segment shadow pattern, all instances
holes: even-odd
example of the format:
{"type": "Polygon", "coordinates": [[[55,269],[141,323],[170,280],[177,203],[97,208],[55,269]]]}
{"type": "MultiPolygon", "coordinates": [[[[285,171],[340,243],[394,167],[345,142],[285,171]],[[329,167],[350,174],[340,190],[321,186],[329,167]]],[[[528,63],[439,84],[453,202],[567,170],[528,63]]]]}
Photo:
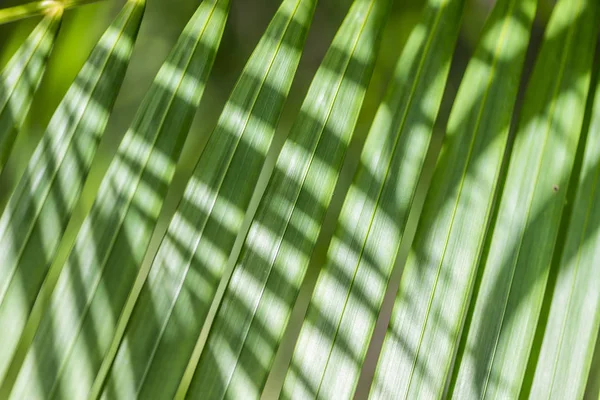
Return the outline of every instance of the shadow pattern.
{"type": "Polygon", "coordinates": [[[284,385],[282,398],[334,398],[347,399],[353,396],[403,235],[428,150],[434,123],[439,110],[460,25],[464,0],[443,2],[431,1],[426,5],[421,21],[414,29],[396,68],[388,93],[377,114],[361,156],[361,162],[343,206],[334,237],[329,248],[326,264],[319,275],[284,385]]]}
{"type": "Polygon", "coordinates": [[[0,219],[0,321],[0,326],[6,327],[0,334],[0,383],[12,359],[36,298],[56,253],[70,217],[77,202],[124,77],[143,14],[143,6],[132,2],[127,4],[100,40],[57,109],[50,123],[0,219]]]}
{"type": "Polygon", "coordinates": [[[175,166],[199,103],[220,42],[228,12],[229,0],[206,0],[198,9],[184,30],[175,47],[157,75],[100,186],[99,193],[77,237],[76,241],[62,270],[36,334],[16,381],[12,396],[16,398],[84,398],[88,395],[105,354],[112,340],[118,319],[134,281],[148,245],[165,196],[175,170],[175,166]]]}
{"type": "Polygon", "coordinates": [[[355,0],[312,83],[299,115],[277,160],[275,169],[251,226],[197,365],[187,395],[191,398],[257,398],[262,391],[317,239],[362,102],[371,76],[383,26],[390,2],[386,0],[355,0]]]}
{"type": "Polygon", "coordinates": [[[105,386],[103,395],[108,398],[172,398],[183,375],[216,291],[228,258],[240,229],[295,74],[316,4],[315,0],[286,0],[282,4],[243,71],[203,152],[156,255],[147,280],[140,294],[105,386]]]}

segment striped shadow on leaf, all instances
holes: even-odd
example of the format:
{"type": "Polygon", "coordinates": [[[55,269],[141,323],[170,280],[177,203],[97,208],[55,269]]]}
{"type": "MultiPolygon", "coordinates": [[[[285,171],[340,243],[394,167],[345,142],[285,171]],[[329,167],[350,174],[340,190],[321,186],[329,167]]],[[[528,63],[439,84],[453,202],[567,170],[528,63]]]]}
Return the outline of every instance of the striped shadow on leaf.
{"type": "Polygon", "coordinates": [[[0,326],[6,327],[0,331],[0,383],[4,376],[44,279],[56,253],[72,212],[76,204],[124,77],[141,21],[144,4],[132,1],[127,4],[100,40],[57,109],[23,175],[9,201],[0,221],[0,326]]]}
{"type": "Polygon", "coordinates": [[[62,19],[62,8],[56,7],[49,10],[50,14],[44,17],[8,63],[0,75],[0,171],[2,170],[11,150],[18,132],[21,128],[29,111],[35,93],[40,83],[62,19]]]}
{"type": "Polygon", "coordinates": [[[532,345],[553,255],[583,120],[596,39],[596,25],[600,4],[594,0],[560,0],[556,5],[548,25],[540,52],[526,93],[505,183],[490,242],[490,247],[480,267],[484,268],[472,304],[472,314],[465,328],[465,338],[457,360],[458,373],[452,394],[457,398],[518,398],[532,345]]]}
{"type": "Polygon", "coordinates": [[[359,168],[345,201],[328,253],[327,262],[319,276],[284,385],[284,398],[352,398],[398,251],[423,167],[442,98],[459,29],[464,5],[464,0],[431,0],[426,4],[421,21],[414,29],[398,63],[387,95],[379,109],[363,150],[359,168]]]}
{"type": "Polygon", "coordinates": [[[84,398],[88,395],[113,336],[118,317],[130,291],[147,247],[185,139],[199,103],[221,39],[228,12],[229,0],[204,0],[184,30],[175,47],[157,75],[100,186],[99,193],[88,216],[85,220],[67,260],[60,273],[46,311],[10,395],[14,398],[49,397],[84,398]]]}
{"type": "Polygon", "coordinates": [[[223,111],[218,124],[202,154],[152,265],[148,279],[141,292],[117,355],[103,394],[110,398],[154,397],[170,398],[174,395],[196,342],[223,272],[223,268],[239,231],[295,74],[317,0],[284,0],[246,66],[223,111]]]}
{"type": "MultiPolygon", "coordinates": [[[[598,268],[600,257],[600,84],[597,84],[592,111],[592,118],[586,142],[582,168],[570,220],[565,244],[559,266],[557,280],[552,294],[548,320],[545,327],[541,351],[535,366],[535,374],[529,398],[576,399],[583,398],[599,331],[600,321],[600,274],[598,268]]],[[[588,379],[596,379],[593,375],[588,379]]]]}
{"type": "Polygon", "coordinates": [[[372,395],[378,399],[396,395],[403,398],[438,398],[443,396],[448,384],[454,358],[458,350],[461,328],[464,322],[487,231],[518,90],[529,37],[536,10],[537,0],[498,0],[486,24],[476,52],[468,66],[449,119],[446,136],[425,203],[412,248],[405,267],[377,369],[372,395]]]}
{"type": "Polygon", "coordinates": [[[259,396],[263,388],[318,236],[325,213],[333,192],[348,144],[353,132],[372,71],[386,15],[390,4],[389,0],[355,0],[312,83],[300,112],[277,160],[274,173],[268,184],[230,279],[226,274],[223,298],[205,343],[199,341],[179,392],[184,393],[190,378],[188,397],[217,399],[233,397],[254,398],[259,396]]]}

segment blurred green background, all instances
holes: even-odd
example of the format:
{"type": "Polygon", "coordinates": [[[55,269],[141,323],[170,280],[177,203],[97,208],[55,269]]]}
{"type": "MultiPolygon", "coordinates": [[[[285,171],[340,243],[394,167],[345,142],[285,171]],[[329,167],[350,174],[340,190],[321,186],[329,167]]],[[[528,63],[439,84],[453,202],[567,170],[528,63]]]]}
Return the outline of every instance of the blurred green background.
{"type": "MultiPolygon", "coordinates": [[[[184,26],[201,0],[147,0],[147,8],[128,72],[79,205],[67,231],[57,262],[63,260],[86,213],[91,205],[102,177],[146,91],[184,26]]],[[[232,88],[244,65],[279,5],[281,0],[232,0],[230,15],[210,79],[183,152],[173,184],[167,198],[146,262],[148,264],[183,191],[184,186],[232,88]]],[[[104,0],[67,11],[48,69],[33,105],[25,127],[19,136],[10,159],[0,178],[0,206],[5,204],[55,109],[96,42],[123,4],[124,0],[104,0]]],[[[361,147],[377,108],[384,94],[396,61],[412,29],[418,21],[424,0],[396,0],[387,24],[377,64],[357,127],[325,226],[295,313],[301,317],[326,249],[328,235],[332,234],[338,212],[358,162],[361,147]]],[[[299,109],[310,82],[350,5],[352,0],[320,0],[315,15],[300,64],[258,191],[265,185],[269,170],[299,109]]],[[[474,50],[487,15],[493,6],[495,0],[467,0],[465,15],[430,153],[422,189],[431,175],[452,102],[468,61],[474,50]]],[[[31,19],[0,26],[0,66],[2,68],[40,19],[31,19]]],[[[527,58],[523,83],[532,68],[545,25],[555,0],[541,0],[527,58]]],[[[418,217],[419,207],[415,207],[406,236],[410,238],[418,217]]],[[[23,4],[23,0],[0,0],[0,8],[23,4]]],[[[282,354],[288,353],[293,343],[293,333],[282,346],[282,354]]],[[[288,333],[296,331],[300,318],[293,318],[288,333]]],[[[391,286],[399,282],[401,269],[397,268],[398,272],[392,277],[391,286]]],[[[269,382],[278,379],[275,375],[269,382]]]]}

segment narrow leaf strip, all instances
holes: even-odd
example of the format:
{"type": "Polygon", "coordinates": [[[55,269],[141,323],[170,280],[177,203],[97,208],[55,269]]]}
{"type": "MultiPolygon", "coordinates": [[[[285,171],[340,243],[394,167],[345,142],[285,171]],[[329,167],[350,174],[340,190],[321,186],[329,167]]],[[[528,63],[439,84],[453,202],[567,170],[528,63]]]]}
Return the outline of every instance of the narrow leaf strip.
{"type": "Polygon", "coordinates": [[[50,398],[55,397],[86,398],[113,336],[116,323],[145,252],[184,141],[201,97],[219,45],[227,16],[229,2],[221,0],[205,0],[187,26],[171,54],[161,69],[140,108],[101,184],[98,197],[84,223],[59,277],[47,310],[40,323],[36,336],[26,357],[12,393],[13,398],[50,398]]]}
{"type": "Polygon", "coordinates": [[[4,24],[26,18],[39,15],[46,14],[46,15],[56,13],[57,11],[62,12],[62,10],[75,7],[94,2],[101,1],[99,0],[42,0],[8,8],[0,9],[0,24],[4,24]]]}
{"type": "Polygon", "coordinates": [[[163,239],[137,303],[105,388],[104,393],[111,398],[157,397],[172,398],[182,377],[219,283],[227,257],[230,253],[252,195],[293,79],[315,8],[316,0],[286,0],[282,4],[246,66],[197,165],[166,235],[163,239]]]}
{"type": "Polygon", "coordinates": [[[194,398],[257,398],[261,393],[305,272],[339,173],[347,146],[354,129],[372,71],[381,33],[390,2],[386,0],[356,0],[335,38],[312,84],[296,121],[277,161],[275,170],[262,199],[205,345],[197,360],[192,357],[188,372],[198,363],[189,388],[188,396],[194,398]]]}
{"type": "Polygon", "coordinates": [[[481,257],[505,149],[531,29],[536,10],[537,0],[499,0],[486,23],[480,43],[467,69],[452,110],[443,147],[426,200],[413,245],[405,267],[390,323],[384,342],[372,392],[377,399],[394,395],[400,398],[441,398],[446,388],[454,357],[458,349],[461,328],[464,322],[479,262],[481,257]]]}
{"type": "Polygon", "coordinates": [[[320,273],[284,385],[284,398],[352,398],[399,248],[429,145],[442,98],[459,30],[464,0],[430,0],[426,6],[421,22],[415,27],[399,61],[388,94],[379,109],[361,156],[361,163],[342,209],[335,235],[329,248],[327,263],[320,273]]]}
{"type": "Polygon", "coordinates": [[[42,79],[62,18],[62,8],[54,8],[50,14],[44,17],[8,63],[0,75],[0,171],[2,170],[11,150],[18,132],[21,128],[29,111],[35,93],[42,79]]]}
{"type": "Polygon", "coordinates": [[[143,12],[143,3],[129,2],[103,36],[93,51],[59,106],[7,206],[0,220],[0,326],[6,327],[0,331],[0,379],[4,375],[43,281],[56,252],[91,165],[99,141],[105,129],[107,121],[125,74],[143,12]]]}
{"type": "MultiPolygon", "coordinates": [[[[596,39],[599,3],[595,0],[560,0],[555,7],[527,91],[499,209],[493,232],[489,251],[481,266],[483,270],[480,286],[474,298],[472,320],[465,329],[466,339],[464,348],[457,361],[459,368],[454,389],[454,398],[518,398],[532,344],[544,294],[576,151],[582,126],[596,39]]],[[[434,315],[441,327],[449,318],[443,309],[434,315]]],[[[455,334],[450,325],[448,334],[455,334]]]]}
{"type": "Polygon", "coordinates": [[[530,398],[569,399],[583,399],[600,325],[600,275],[598,271],[600,256],[600,85],[597,86],[592,115],[592,121],[588,135],[582,169],[571,217],[565,247],[558,271],[557,281],[551,302],[550,312],[546,327],[540,355],[536,367],[530,398]]]}

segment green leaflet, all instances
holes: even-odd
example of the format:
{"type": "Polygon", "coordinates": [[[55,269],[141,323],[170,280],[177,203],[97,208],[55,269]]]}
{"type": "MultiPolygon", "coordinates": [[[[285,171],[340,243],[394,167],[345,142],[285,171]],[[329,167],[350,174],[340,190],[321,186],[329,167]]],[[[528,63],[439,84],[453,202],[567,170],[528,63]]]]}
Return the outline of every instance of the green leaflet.
{"type": "Polygon", "coordinates": [[[254,398],[259,396],[264,385],[305,272],[339,173],[345,152],[357,119],[372,70],[390,0],[356,0],[335,38],[312,84],[296,121],[277,161],[274,174],[269,182],[230,280],[218,311],[204,347],[194,353],[179,393],[185,392],[186,380],[193,373],[187,395],[193,398],[254,398]]]}
{"type": "Polygon", "coordinates": [[[385,338],[372,391],[375,398],[385,398],[393,394],[401,398],[439,398],[443,396],[457,349],[485,239],[515,103],[532,24],[535,15],[537,0],[499,0],[486,23],[481,41],[467,69],[452,110],[442,151],[435,170],[411,251],[404,270],[387,334],[385,338]]]}
{"type": "Polygon", "coordinates": [[[27,115],[35,93],[40,83],[62,19],[62,8],[56,7],[37,26],[9,62],[0,75],[0,171],[2,170],[11,150],[18,132],[21,128],[27,115]]]}
{"type": "Polygon", "coordinates": [[[560,263],[556,285],[552,297],[549,316],[545,329],[541,352],[535,368],[535,373],[530,398],[574,399],[583,398],[600,324],[600,275],[598,271],[598,261],[600,257],[600,189],[599,185],[600,173],[600,83],[596,91],[591,123],[586,144],[583,164],[564,249],[560,263]]]}
{"type": "Polygon", "coordinates": [[[393,80],[386,97],[379,109],[361,156],[361,164],[343,206],[334,238],[329,248],[327,263],[320,273],[284,385],[284,398],[352,398],[398,251],[425,159],[444,90],[459,29],[464,4],[463,0],[429,0],[420,24],[416,26],[397,65],[393,80]]]}
{"type": "Polygon", "coordinates": [[[60,104],[27,167],[0,220],[0,326],[6,327],[0,331],[0,383],[10,362],[39,290],[54,257],[74,207],[77,201],[125,74],[142,17],[144,3],[133,1],[127,4],[103,36],[60,104]]]}
{"type": "Polygon", "coordinates": [[[478,291],[474,297],[472,319],[465,329],[466,338],[464,348],[457,361],[458,371],[453,394],[455,398],[517,398],[521,387],[541,307],[565,199],[583,120],[595,42],[599,5],[596,0],[561,0],[557,4],[550,20],[542,47],[527,91],[514,147],[488,253],[481,266],[483,270],[478,291]]]}
{"type": "Polygon", "coordinates": [[[192,352],[223,273],[223,268],[239,231],[296,70],[317,0],[286,0],[282,4],[247,64],[196,167],[182,200],[157,253],[148,278],[136,305],[104,391],[108,398],[160,397],[170,398],[174,395],[192,352]]]}
{"type": "Polygon", "coordinates": [[[61,272],[45,313],[11,394],[13,398],[31,398],[50,397],[85,398],[89,392],[114,333],[117,320],[130,290],[145,252],[165,195],[173,175],[176,162],[202,94],[219,45],[227,16],[229,0],[205,0],[187,26],[171,54],[159,72],[124,139],[100,187],[98,196],[80,231],[69,257],[61,272]]]}
{"type": "Polygon", "coordinates": [[[58,12],[62,13],[62,10],[94,2],[101,1],[99,0],[43,0],[24,4],[8,8],[0,9],[0,24],[4,24],[25,18],[43,14],[58,12]]]}

